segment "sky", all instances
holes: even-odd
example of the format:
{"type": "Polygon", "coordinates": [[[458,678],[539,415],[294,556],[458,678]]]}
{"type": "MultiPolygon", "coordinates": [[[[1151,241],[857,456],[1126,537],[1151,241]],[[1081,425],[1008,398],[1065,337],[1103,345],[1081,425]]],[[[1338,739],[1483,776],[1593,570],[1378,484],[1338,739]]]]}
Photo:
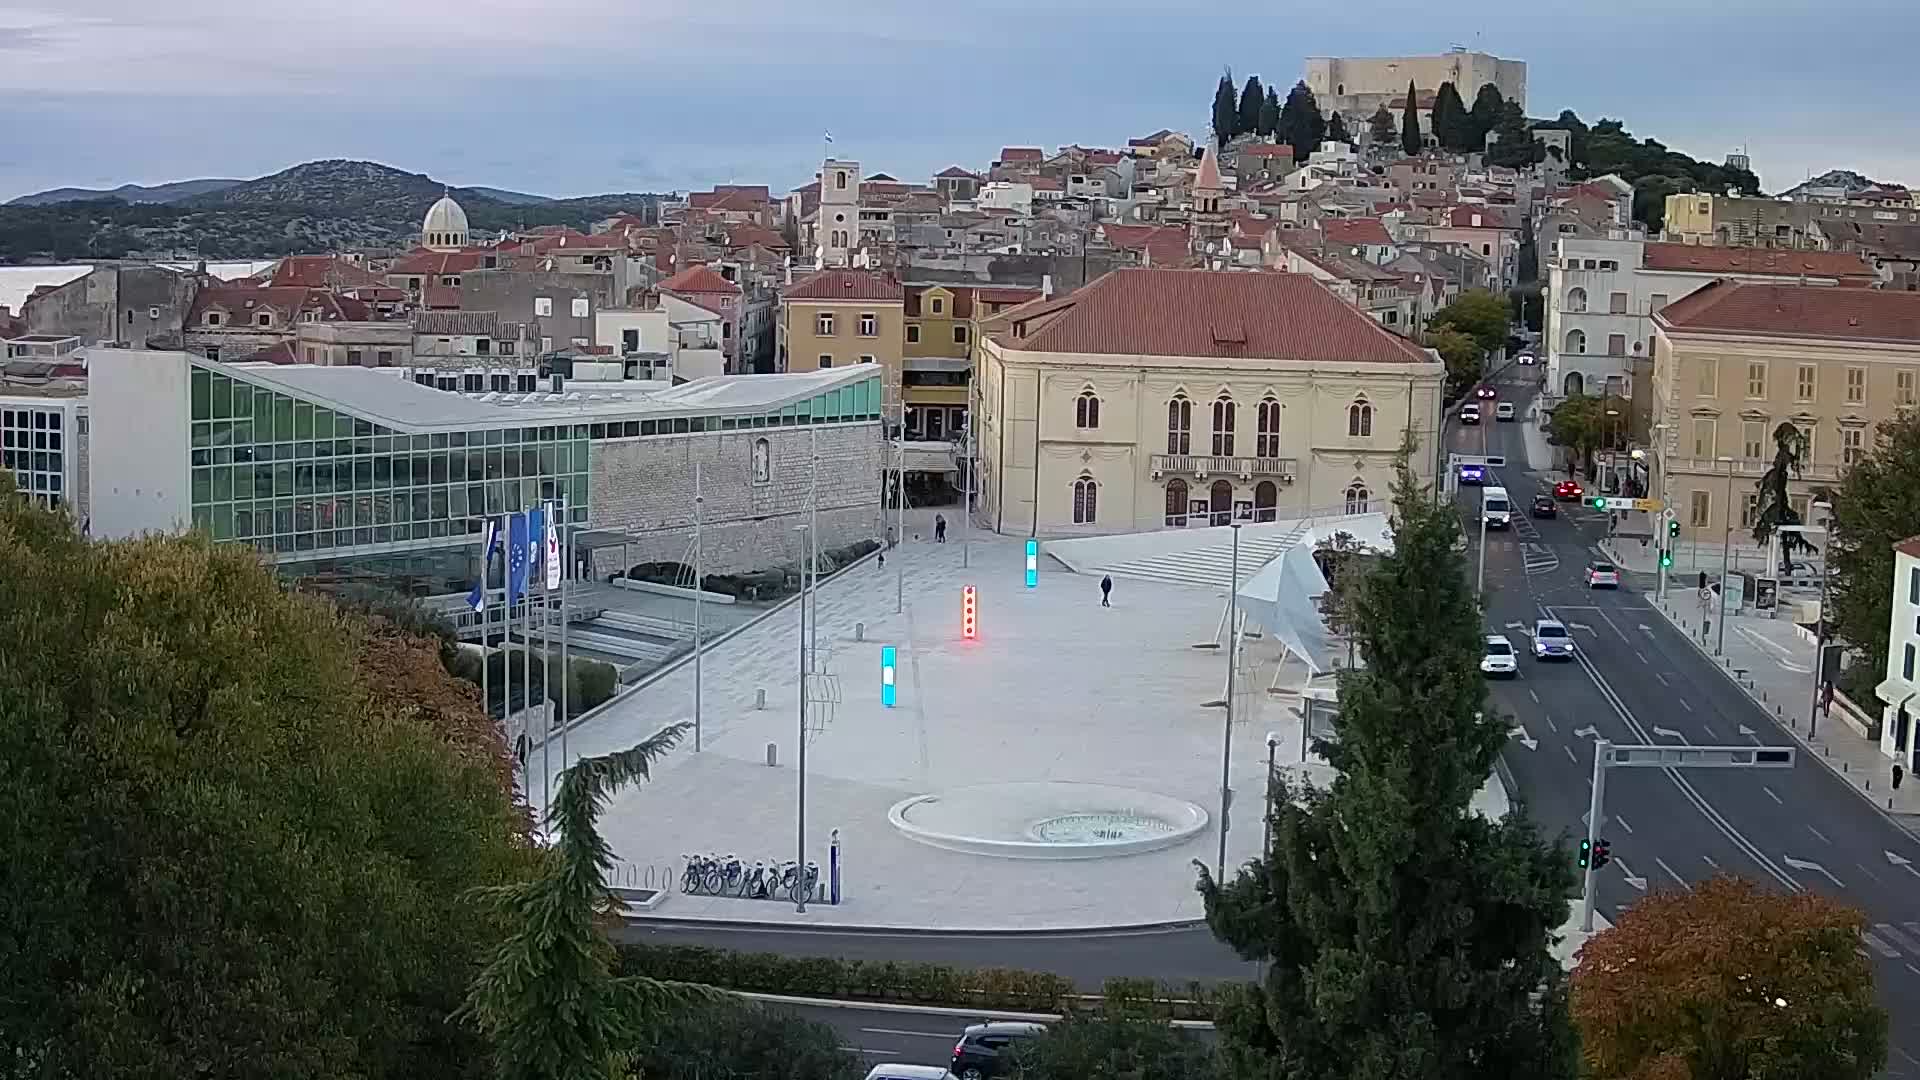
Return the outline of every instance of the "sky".
{"type": "Polygon", "coordinates": [[[722,182],[767,183],[779,192],[812,178],[830,131],[835,153],[905,179],[922,179],[952,163],[982,169],[1003,145],[1110,145],[1165,127],[1202,134],[1221,69],[1291,86],[1306,56],[1428,55],[1458,44],[1529,62],[1529,114],[1621,118],[1635,134],[1715,162],[1744,145],[1769,192],[1834,167],[1920,186],[1920,144],[1908,109],[1920,89],[1920,5],[1908,0],[1854,0],[1834,25],[1831,6],[1802,0],[1633,0],[1477,0],[1268,5],[1236,0],[973,0],[959,5],[877,0],[336,0],[321,4],[257,0],[0,0],[0,200],[57,186],[108,187],[206,177],[251,178],[319,157],[369,158],[456,185],[485,185],[556,196],[700,188],[722,182]]]}

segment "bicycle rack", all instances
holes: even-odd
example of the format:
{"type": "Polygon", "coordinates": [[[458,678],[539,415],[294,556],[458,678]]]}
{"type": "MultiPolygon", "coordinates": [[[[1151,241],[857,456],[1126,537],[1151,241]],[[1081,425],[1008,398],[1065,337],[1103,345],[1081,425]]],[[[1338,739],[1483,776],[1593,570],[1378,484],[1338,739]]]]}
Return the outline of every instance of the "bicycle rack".
{"type": "MultiPolygon", "coordinates": [[[[705,872],[706,860],[718,860],[714,855],[699,856],[703,861],[703,872],[697,877],[689,873],[689,869],[684,863],[679,874],[669,879],[669,887],[685,895],[708,896],[730,899],[794,902],[792,887],[782,887],[776,882],[769,885],[764,880],[759,890],[752,889],[753,879],[751,863],[743,859],[736,879],[729,881],[723,878],[717,886],[709,888],[706,882],[711,875],[705,872]]],[[[829,867],[815,863],[816,876],[807,898],[807,903],[835,903],[830,891],[831,877],[829,867]]],[[[777,874],[784,864],[779,860],[765,861],[764,869],[770,875],[777,874]]]]}

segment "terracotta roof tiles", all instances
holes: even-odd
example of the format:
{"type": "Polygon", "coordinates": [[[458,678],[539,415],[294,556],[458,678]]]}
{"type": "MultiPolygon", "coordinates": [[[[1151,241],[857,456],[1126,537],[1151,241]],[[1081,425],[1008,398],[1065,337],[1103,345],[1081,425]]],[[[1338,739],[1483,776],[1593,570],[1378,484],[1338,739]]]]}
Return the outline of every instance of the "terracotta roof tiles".
{"type": "Polygon", "coordinates": [[[679,293],[740,295],[740,287],[727,279],[707,265],[696,263],[681,270],[659,283],[658,291],[679,293]]]}
{"type": "Polygon", "coordinates": [[[1009,146],[1002,149],[998,160],[1004,163],[1011,162],[1042,162],[1045,157],[1043,150],[1036,147],[1013,147],[1009,146]]]}
{"type": "Polygon", "coordinates": [[[1896,552],[1920,559],[1920,534],[1895,543],[1893,547],[1896,552]]]}
{"type": "Polygon", "coordinates": [[[1327,244],[1347,248],[1364,245],[1389,246],[1394,242],[1379,218],[1370,218],[1328,219],[1321,222],[1321,230],[1327,244]]]}
{"type": "Polygon", "coordinates": [[[1826,252],[1695,245],[1662,242],[1644,244],[1643,268],[1653,270],[1738,274],[1774,274],[1786,276],[1806,275],[1825,278],[1858,279],[1859,284],[1868,284],[1875,280],[1874,270],[1857,254],[1849,252],[1826,252]]]}
{"type": "Polygon", "coordinates": [[[833,301],[902,301],[905,292],[898,281],[884,275],[867,271],[831,269],[817,272],[782,290],[782,299],[789,300],[833,301]]]}
{"type": "Polygon", "coordinates": [[[1780,283],[1753,283],[1720,279],[1663,308],[1655,317],[1664,328],[1682,332],[1920,345],[1920,293],[1780,283]]]}

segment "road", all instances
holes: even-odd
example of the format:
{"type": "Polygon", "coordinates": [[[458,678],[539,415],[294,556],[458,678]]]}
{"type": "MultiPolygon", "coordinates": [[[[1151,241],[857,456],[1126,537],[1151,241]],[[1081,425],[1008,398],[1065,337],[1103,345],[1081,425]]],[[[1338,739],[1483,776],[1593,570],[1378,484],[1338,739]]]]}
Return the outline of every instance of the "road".
{"type": "MultiPolygon", "coordinates": [[[[1503,755],[1516,791],[1549,835],[1564,830],[1569,851],[1586,826],[1595,737],[1625,744],[1795,745],[1771,718],[1648,604],[1653,578],[1625,574],[1620,590],[1587,590],[1581,576],[1605,530],[1604,514],[1562,503],[1556,519],[1517,518],[1511,534],[1489,533],[1486,554],[1487,617],[1492,631],[1507,633],[1523,656],[1519,679],[1494,684],[1493,701],[1521,727],[1503,755]],[[1572,629],[1579,655],[1576,663],[1546,664],[1531,662],[1529,631],[1540,617],[1558,618],[1572,629]]],[[[1875,963],[1881,999],[1894,1015],[1888,1076],[1920,1080],[1920,1036],[1906,1023],[1904,1007],[1920,999],[1920,845],[1820,764],[1804,755],[1791,770],[1614,770],[1605,790],[1612,863],[1597,875],[1597,908],[1611,917],[1655,887],[1686,887],[1724,871],[1788,890],[1813,890],[1864,910],[1872,926],[1861,947],[1875,963]]],[[[1529,471],[1521,423],[1489,422],[1449,433],[1453,451],[1506,455],[1508,466],[1489,477],[1509,489],[1518,515],[1559,477],[1529,471]]],[[[1498,392],[1525,416],[1537,367],[1504,372],[1498,392]]],[[[1476,514],[1479,494],[1469,487],[1460,494],[1461,506],[1476,514]]]]}

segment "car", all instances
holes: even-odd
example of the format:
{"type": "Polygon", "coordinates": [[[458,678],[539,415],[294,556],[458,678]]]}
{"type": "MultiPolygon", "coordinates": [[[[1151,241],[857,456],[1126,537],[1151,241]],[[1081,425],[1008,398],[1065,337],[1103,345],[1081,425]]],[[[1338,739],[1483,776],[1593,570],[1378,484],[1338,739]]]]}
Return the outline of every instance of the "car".
{"type": "Polygon", "coordinates": [[[1026,1022],[990,1022],[967,1026],[954,1047],[950,1071],[961,1080],[981,1080],[1009,1073],[1011,1069],[1013,1052],[1018,1041],[1034,1037],[1046,1031],[1044,1024],[1026,1022]]]}
{"type": "Polygon", "coordinates": [[[1501,402],[1495,408],[1495,418],[1499,421],[1511,421],[1515,419],[1516,413],[1515,405],[1510,402],[1501,402]]]}
{"type": "Polygon", "coordinates": [[[1602,561],[1594,561],[1589,563],[1584,572],[1585,581],[1589,589],[1604,588],[1618,588],[1620,583],[1617,569],[1613,564],[1602,561]]]}
{"type": "Polygon", "coordinates": [[[1575,645],[1567,627],[1556,619],[1542,619],[1536,621],[1533,634],[1533,654],[1537,662],[1552,659],[1570,660],[1574,659],[1575,645]]]}
{"type": "Polygon", "coordinates": [[[1482,385],[1476,389],[1476,397],[1483,399],[1491,399],[1497,397],[1497,390],[1491,385],[1482,385]]]}
{"type": "Polygon", "coordinates": [[[1459,409],[1459,418],[1462,424],[1477,425],[1481,423],[1481,414],[1476,402],[1468,402],[1459,409]]]}
{"type": "Polygon", "coordinates": [[[1512,678],[1518,675],[1517,657],[1511,641],[1504,635],[1495,634],[1486,636],[1483,648],[1483,658],[1480,665],[1481,671],[1490,677],[1499,678],[1512,678]]]}
{"type": "Polygon", "coordinates": [[[953,1080],[953,1075],[946,1067],[896,1063],[876,1065],[866,1075],[865,1080],[953,1080]]]}
{"type": "Polygon", "coordinates": [[[1483,489],[1482,519],[1487,529],[1506,529],[1511,525],[1512,505],[1508,492],[1503,486],[1490,486],[1483,489]]]}
{"type": "Polygon", "coordinates": [[[1554,488],[1554,498],[1560,501],[1579,501],[1584,493],[1583,487],[1576,481],[1569,479],[1558,482],[1554,488]]]}
{"type": "Polygon", "coordinates": [[[1460,464],[1459,469],[1459,484],[1464,485],[1472,485],[1476,486],[1485,484],[1485,467],[1480,464],[1460,464]]]}
{"type": "Polygon", "coordinates": [[[1545,494],[1537,494],[1532,499],[1530,509],[1530,516],[1537,518],[1553,518],[1557,516],[1557,505],[1553,497],[1545,494]]]}
{"type": "Polygon", "coordinates": [[[1521,353],[1517,358],[1518,364],[1522,366],[1533,366],[1537,364],[1537,357],[1530,353],[1521,353]]]}

